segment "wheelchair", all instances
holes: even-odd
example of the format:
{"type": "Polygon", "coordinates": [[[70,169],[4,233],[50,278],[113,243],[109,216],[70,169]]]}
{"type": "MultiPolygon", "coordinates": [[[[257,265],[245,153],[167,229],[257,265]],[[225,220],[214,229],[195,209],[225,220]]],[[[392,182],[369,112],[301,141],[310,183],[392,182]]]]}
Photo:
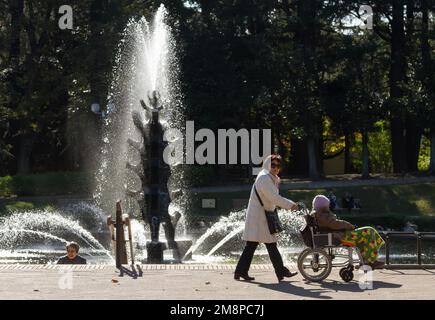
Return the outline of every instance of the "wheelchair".
{"type": "Polygon", "coordinates": [[[320,230],[313,216],[306,211],[304,215],[306,225],[301,229],[302,237],[307,248],[302,251],[299,255],[297,263],[299,271],[306,280],[312,282],[321,282],[329,276],[333,267],[341,267],[339,274],[342,279],[346,282],[352,281],[354,277],[353,271],[363,265],[363,259],[357,247],[346,246],[342,245],[340,241],[334,238],[332,232],[325,232],[320,230]],[[358,255],[358,260],[354,260],[354,252],[358,255]]]}

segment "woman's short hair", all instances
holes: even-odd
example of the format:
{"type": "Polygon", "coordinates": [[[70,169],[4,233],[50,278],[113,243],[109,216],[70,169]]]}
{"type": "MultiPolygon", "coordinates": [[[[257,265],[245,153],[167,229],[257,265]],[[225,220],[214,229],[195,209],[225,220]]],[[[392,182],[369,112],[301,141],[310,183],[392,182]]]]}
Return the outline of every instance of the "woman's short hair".
{"type": "Polygon", "coordinates": [[[72,241],[72,242],[67,243],[66,247],[67,251],[69,248],[74,248],[77,253],[79,252],[79,245],[75,242],[72,241]]]}

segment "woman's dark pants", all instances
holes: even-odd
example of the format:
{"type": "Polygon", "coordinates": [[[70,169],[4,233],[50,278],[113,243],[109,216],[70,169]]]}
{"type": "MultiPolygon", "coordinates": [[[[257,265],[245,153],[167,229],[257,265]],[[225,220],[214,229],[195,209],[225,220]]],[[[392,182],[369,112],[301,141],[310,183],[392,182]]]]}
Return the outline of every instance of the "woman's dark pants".
{"type": "MultiPolygon", "coordinates": [[[[240,258],[238,264],[236,268],[235,273],[242,274],[247,274],[249,270],[253,257],[255,251],[259,243],[255,242],[248,241],[240,258]]],[[[269,243],[265,244],[271,261],[275,270],[276,275],[279,277],[283,275],[288,269],[284,267],[283,261],[280,253],[278,250],[276,243],[269,243]]]]}

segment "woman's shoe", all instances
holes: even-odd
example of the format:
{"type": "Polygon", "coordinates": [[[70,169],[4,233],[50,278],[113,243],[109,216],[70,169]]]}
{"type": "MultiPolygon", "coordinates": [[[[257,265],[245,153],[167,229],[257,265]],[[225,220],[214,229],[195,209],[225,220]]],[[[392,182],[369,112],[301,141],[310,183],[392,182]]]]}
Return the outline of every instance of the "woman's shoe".
{"type": "Polygon", "coordinates": [[[291,273],[293,272],[291,272],[286,268],[281,272],[283,273],[277,274],[276,274],[278,281],[280,281],[284,280],[284,276],[285,277],[289,278],[294,276],[298,274],[297,272],[291,273]]]}
{"type": "Polygon", "coordinates": [[[247,274],[241,274],[235,273],[234,275],[234,279],[236,280],[240,280],[240,278],[241,278],[246,281],[252,281],[256,279],[253,277],[251,277],[247,274]]]}
{"type": "Polygon", "coordinates": [[[280,275],[278,276],[277,274],[277,278],[279,282],[284,280],[284,276],[285,277],[289,278],[294,276],[298,274],[297,272],[293,273],[289,272],[287,275],[287,273],[284,275],[280,275]]]}
{"type": "Polygon", "coordinates": [[[283,267],[282,272],[281,272],[279,277],[277,274],[279,280],[280,276],[285,277],[292,277],[298,274],[297,272],[292,273],[287,267],[283,267]]]}
{"type": "Polygon", "coordinates": [[[294,276],[298,274],[298,272],[291,272],[288,270],[286,270],[283,275],[285,277],[289,278],[294,276]]]}

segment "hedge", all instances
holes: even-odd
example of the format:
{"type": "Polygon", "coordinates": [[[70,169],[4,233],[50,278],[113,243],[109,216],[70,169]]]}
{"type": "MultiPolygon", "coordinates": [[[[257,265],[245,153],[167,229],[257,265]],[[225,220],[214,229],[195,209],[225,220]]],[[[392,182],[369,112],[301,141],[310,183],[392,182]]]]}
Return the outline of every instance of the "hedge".
{"type": "Polygon", "coordinates": [[[90,193],[92,190],[93,177],[89,173],[79,172],[50,172],[46,173],[24,175],[8,176],[0,177],[0,197],[9,197],[13,195],[22,196],[48,196],[55,195],[78,194],[83,194],[90,193]]]}

